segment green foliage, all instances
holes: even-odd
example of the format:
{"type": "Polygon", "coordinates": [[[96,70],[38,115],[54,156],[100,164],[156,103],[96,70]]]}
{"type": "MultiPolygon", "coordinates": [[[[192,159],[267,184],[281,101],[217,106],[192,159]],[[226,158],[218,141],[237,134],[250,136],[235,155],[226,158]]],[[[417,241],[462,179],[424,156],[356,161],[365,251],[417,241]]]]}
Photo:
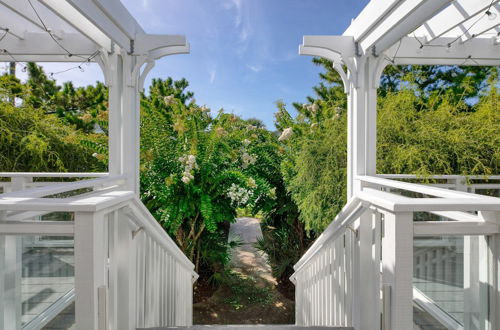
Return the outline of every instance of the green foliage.
{"type": "Polygon", "coordinates": [[[228,243],[225,229],[228,223],[234,221],[238,207],[249,207],[258,211],[272,203],[270,183],[264,177],[260,176],[257,168],[265,157],[258,154],[255,146],[264,138],[265,130],[261,128],[249,128],[249,123],[233,115],[221,111],[213,118],[208,108],[198,106],[192,98],[192,93],[184,91],[188,85],[185,80],[178,81],[154,79],[148,95],[143,97],[141,103],[141,196],[146,205],[186,254],[195,264],[197,270],[204,272],[208,267],[212,272],[222,272],[229,259],[228,250],[233,243],[228,243]]]}
{"type": "Polygon", "coordinates": [[[2,171],[14,171],[24,172],[28,171],[55,172],[73,171],[78,172],[102,170],[102,167],[92,155],[92,150],[79,143],[85,137],[82,133],[69,126],[53,115],[48,115],[41,110],[28,105],[16,106],[2,100],[0,104],[0,167],[2,171]]]}
{"type": "MultiPolygon", "coordinates": [[[[384,73],[378,101],[377,172],[382,173],[408,173],[421,175],[444,174],[486,175],[498,173],[500,165],[500,119],[497,69],[472,67],[436,67],[407,66],[403,67],[388,67],[384,73]]],[[[282,172],[287,188],[300,211],[300,218],[307,230],[320,232],[326,227],[346,202],[347,135],[345,96],[342,91],[340,79],[329,61],[315,58],[315,63],[324,67],[326,72],[320,74],[322,82],[314,88],[316,98],[308,97],[309,104],[304,105],[294,104],[297,114],[294,118],[279,101],[275,124],[282,133],[289,129],[294,133],[282,140],[287,155],[282,163],[282,172]]]]}

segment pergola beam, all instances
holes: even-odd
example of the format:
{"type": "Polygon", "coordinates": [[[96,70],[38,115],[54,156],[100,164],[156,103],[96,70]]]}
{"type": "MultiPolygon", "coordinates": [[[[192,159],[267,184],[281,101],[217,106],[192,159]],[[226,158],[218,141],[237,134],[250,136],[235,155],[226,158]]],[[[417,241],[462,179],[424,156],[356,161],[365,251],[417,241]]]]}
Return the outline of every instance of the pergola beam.
{"type": "Polygon", "coordinates": [[[404,1],[390,2],[384,5],[380,2],[372,1],[363,11],[343,34],[345,36],[351,35],[360,46],[362,52],[366,54],[371,50],[377,53],[381,53],[400,39],[413,31],[424,23],[436,13],[451,2],[453,0],[435,0],[431,1],[423,0],[408,0],[404,1]],[[375,8],[380,5],[380,9],[375,8]]]}
{"type": "Polygon", "coordinates": [[[367,53],[369,49],[373,49],[375,54],[379,54],[391,46],[403,37],[407,35],[423,24],[437,12],[450,3],[452,0],[406,0],[388,16],[384,18],[380,23],[361,40],[359,40],[360,46],[364,53],[367,53]]]}
{"type": "MultiPolygon", "coordinates": [[[[492,0],[477,0],[473,1],[461,0],[456,0],[447,8],[433,17],[415,31],[415,35],[419,37],[426,37],[428,42],[445,35],[449,32],[462,25],[460,34],[463,33],[467,25],[465,22],[469,21],[478,14],[482,16],[492,3],[492,0]]],[[[497,4],[500,0],[494,0],[493,4],[497,4]]],[[[471,20],[474,22],[475,18],[471,20]]]]}
{"type": "MultiPolygon", "coordinates": [[[[137,34],[144,34],[143,30],[137,22],[120,2],[116,0],[101,1],[99,0],[68,0],[64,1],[58,0],[40,0],[62,18],[92,39],[97,42],[95,33],[89,34],[89,27],[106,35],[110,40],[129,52],[132,50],[131,40],[134,40],[137,34]]],[[[103,47],[108,46],[98,42],[103,47]]],[[[101,35],[98,39],[102,39],[101,35]]]]}
{"type": "MultiPolygon", "coordinates": [[[[43,4],[53,11],[54,13],[80,32],[86,36],[98,45],[109,52],[112,50],[112,43],[115,42],[122,46],[129,47],[129,39],[123,37],[123,33],[113,24],[109,24],[105,25],[107,19],[103,13],[94,8],[85,8],[89,10],[85,14],[78,8],[76,8],[66,1],[56,0],[43,0],[43,4]],[[97,24],[89,18],[89,16],[100,22],[104,27],[97,24]]],[[[89,1],[87,1],[89,7],[93,4],[89,1]]]]}
{"type": "Polygon", "coordinates": [[[472,39],[464,43],[458,42],[451,44],[449,48],[447,45],[457,38],[440,38],[435,40],[434,45],[440,45],[440,47],[422,47],[419,41],[416,38],[408,37],[401,39],[401,44],[398,43],[390,48],[386,53],[389,58],[394,60],[395,64],[446,65],[458,65],[462,64],[471,65],[500,65],[500,59],[498,55],[500,52],[500,45],[495,45],[494,39],[478,38],[472,39]]]}
{"type": "MultiPolygon", "coordinates": [[[[82,62],[86,60],[79,57],[82,56],[88,56],[95,53],[99,48],[90,40],[78,33],[63,34],[61,41],[66,47],[72,51],[72,54],[79,56],[68,56],[67,52],[57,45],[47,33],[43,32],[44,33],[24,33],[22,40],[8,34],[2,41],[0,48],[5,49],[19,61],[24,61],[19,58],[28,55],[33,55],[33,45],[36,45],[36,56],[48,56],[50,55],[63,56],[69,61],[73,60],[82,62]]],[[[3,55],[9,56],[7,53],[3,55]]],[[[12,57],[9,61],[13,61],[12,57]]]]}

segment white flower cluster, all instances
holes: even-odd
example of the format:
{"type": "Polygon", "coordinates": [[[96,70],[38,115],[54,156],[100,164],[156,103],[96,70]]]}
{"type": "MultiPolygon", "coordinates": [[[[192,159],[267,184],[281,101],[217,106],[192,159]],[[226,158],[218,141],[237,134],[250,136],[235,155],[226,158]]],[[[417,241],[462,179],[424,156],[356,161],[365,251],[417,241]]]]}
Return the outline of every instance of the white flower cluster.
{"type": "Polygon", "coordinates": [[[288,139],[292,134],[293,133],[292,128],[286,128],[282,133],[278,139],[280,141],[284,141],[288,139]]]}
{"type": "Polygon", "coordinates": [[[245,146],[247,146],[251,144],[251,141],[247,139],[243,140],[244,147],[245,146]]]}
{"type": "Polygon", "coordinates": [[[251,155],[246,152],[244,152],[241,157],[242,163],[243,163],[242,166],[245,170],[249,165],[253,165],[256,162],[257,158],[255,155],[251,155]]]}
{"type": "Polygon", "coordinates": [[[248,130],[255,130],[257,127],[253,125],[249,125],[245,128],[248,130]]]}
{"type": "Polygon", "coordinates": [[[200,111],[203,112],[208,112],[206,113],[210,112],[210,110],[207,106],[203,105],[204,106],[200,107],[200,111]]]}
{"type": "Polygon", "coordinates": [[[196,157],[193,155],[186,155],[188,156],[183,156],[179,158],[179,161],[184,165],[184,169],[183,176],[181,179],[185,184],[188,184],[192,179],[193,181],[194,177],[191,173],[193,169],[198,169],[198,166],[196,162],[196,157]]]}
{"type": "Polygon", "coordinates": [[[164,101],[166,105],[170,105],[174,103],[174,97],[175,99],[174,95],[168,95],[170,96],[165,96],[164,99],[164,101]]]}
{"type": "Polygon", "coordinates": [[[246,204],[252,196],[253,192],[251,190],[240,187],[233,183],[228,190],[227,195],[231,200],[234,204],[242,206],[246,204]]]}
{"type": "Polygon", "coordinates": [[[252,188],[253,189],[257,188],[257,185],[255,179],[251,178],[249,178],[247,182],[248,187],[252,188]]]}
{"type": "Polygon", "coordinates": [[[314,104],[303,104],[303,108],[314,114],[319,110],[319,107],[317,103],[312,103],[314,104]]]}

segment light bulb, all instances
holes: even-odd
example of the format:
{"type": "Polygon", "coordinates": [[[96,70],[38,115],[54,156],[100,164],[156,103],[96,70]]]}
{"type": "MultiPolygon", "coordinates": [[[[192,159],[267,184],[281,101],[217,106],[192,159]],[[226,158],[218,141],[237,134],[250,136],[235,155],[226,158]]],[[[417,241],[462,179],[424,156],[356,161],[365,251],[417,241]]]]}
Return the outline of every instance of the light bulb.
{"type": "Polygon", "coordinates": [[[489,9],[488,11],[487,9],[486,14],[488,17],[488,19],[492,21],[496,19],[497,18],[497,14],[493,12],[492,13],[489,9]]]}

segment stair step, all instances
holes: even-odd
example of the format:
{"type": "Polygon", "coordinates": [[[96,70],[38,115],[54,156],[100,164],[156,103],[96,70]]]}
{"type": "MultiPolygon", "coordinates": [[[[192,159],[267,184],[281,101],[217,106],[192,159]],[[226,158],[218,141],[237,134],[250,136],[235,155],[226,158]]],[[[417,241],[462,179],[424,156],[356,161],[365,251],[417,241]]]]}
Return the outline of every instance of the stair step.
{"type": "Polygon", "coordinates": [[[318,326],[309,326],[283,325],[195,325],[190,327],[164,327],[142,328],[142,330],[158,330],[181,329],[204,330],[236,330],[240,329],[245,330],[254,329],[261,330],[265,329],[282,330],[355,330],[351,327],[340,327],[318,326]]]}

